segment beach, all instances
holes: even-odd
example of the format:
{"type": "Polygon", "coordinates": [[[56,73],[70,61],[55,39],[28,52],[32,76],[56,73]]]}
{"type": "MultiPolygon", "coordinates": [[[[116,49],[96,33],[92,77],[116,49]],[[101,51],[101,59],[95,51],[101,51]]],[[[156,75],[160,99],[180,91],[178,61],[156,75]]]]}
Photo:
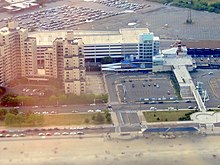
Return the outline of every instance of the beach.
{"type": "Polygon", "coordinates": [[[174,164],[183,165],[217,165],[220,160],[220,151],[219,136],[188,135],[175,138],[176,139],[163,139],[158,136],[151,136],[148,138],[139,137],[133,138],[126,138],[116,137],[108,139],[102,137],[82,138],[63,138],[53,139],[47,138],[31,140],[31,139],[3,141],[0,142],[0,163],[5,165],[10,164],[22,165],[26,164],[37,165],[61,164],[82,165],[125,165],[141,165],[145,164],[154,165],[170,165],[174,164]]]}

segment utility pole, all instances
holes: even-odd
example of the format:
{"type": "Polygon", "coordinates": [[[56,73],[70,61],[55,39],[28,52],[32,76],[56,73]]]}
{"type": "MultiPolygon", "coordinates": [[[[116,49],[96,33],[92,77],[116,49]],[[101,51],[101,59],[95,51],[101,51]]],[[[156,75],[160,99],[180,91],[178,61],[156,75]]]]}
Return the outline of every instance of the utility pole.
{"type": "Polygon", "coordinates": [[[191,0],[187,3],[189,4],[188,14],[186,22],[188,24],[192,24],[191,10],[192,4],[192,0],[191,0]]]}

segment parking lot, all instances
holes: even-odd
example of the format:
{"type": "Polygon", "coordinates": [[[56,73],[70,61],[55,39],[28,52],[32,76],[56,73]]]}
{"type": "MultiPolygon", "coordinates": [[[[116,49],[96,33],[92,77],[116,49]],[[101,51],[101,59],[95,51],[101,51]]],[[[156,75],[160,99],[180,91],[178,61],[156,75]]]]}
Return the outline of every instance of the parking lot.
{"type": "Polygon", "coordinates": [[[194,58],[196,57],[192,58],[195,60],[197,66],[200,67],[208,66],[209,65],[220,66],[220,58],[216,57],[206,58],[208,57],[198,57],[194,58]]]}
{"type": "Polygon", "coordinates": [[[97,72],[98,73],[87,73],[86,76],[86,92],[89,94],[93,94],[97,95],[104,94],[106,93],[105,89],[102,75],[97,72]]]}
{"type": "Polygon", "coordinates": [[[72,3],[70,2],[65,2],[65,5],[62,5],[45,9],[41,9],[37,11],[26,13],[8,17],[0,18],[0,25],[5,25],[9,19],[13,19],[17,21],[20,27],[28,28],[32,30],[59,30],[70,29],[78,25],[95,21],[96,20],[102,19],[113,16],[123,14],[125,13],[124,10],[127,9],[135,11],[141,9],[145,7],[145,5],[136,3],[129,3],[126,1],[107,1],[84,2],[80,1],[81,0],[72,3]],[[87,6],[93,6],[91,8],[87,6]]]}
{"type": "Polygon", "coordinates": [[[198,69],[197,72],[195,72],[191,73],[192,78],[192,80],[193,78],[195,85],[197,81],[202,82],[203,82],[203,89],[206,90],[207,90],[207,95],[208,93],[209,100],[205,102],[206,107],[209,108],[217,108],[218,105],[220,105],[220,82],[219,77],[220,79],[220,74],[219,70],[212,69],[198,69]],[[211,72],[213,74],[208,74],[211,72]]]}
{"type": "Polygon", "coordinates": [[[47,85],[29,85],[25,84],[27,85],[19,85],[15,87],[10,89],[10,92],[20,95],[29,96],[37,96],[41,97],[50,95],[54,93],[55,89],[55,87],[47,85]]]}
{"type": "Polygon", "coordinates": [[[132,103],[142,101],[140,102],[145,102],[149,101],[149,103],[154,103],[157,99],[157,101],[161,101],[165,98],[172,98],[170,99],[178,98],[176,97],[174,88],[173,88],[168,76],[160,74],[156,75],[152,74],[147,74],[146,76],[142,77],[126,77],[122,78],[116,82],[116,85],[119,89],[119,96],[121,100],[121,102],[132,103]]]}

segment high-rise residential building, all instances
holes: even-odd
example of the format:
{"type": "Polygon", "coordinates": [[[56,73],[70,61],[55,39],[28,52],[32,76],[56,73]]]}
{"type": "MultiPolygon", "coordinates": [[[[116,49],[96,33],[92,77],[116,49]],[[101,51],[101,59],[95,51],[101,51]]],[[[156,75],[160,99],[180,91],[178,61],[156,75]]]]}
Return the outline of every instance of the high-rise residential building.
{"type": "Polygon", "coordinates": [[[24,56],[21,56],[22,62],[21,69],[22,67],[22,77],[26,77],[33,76],[37,74],[37,58],[36,53],[37,55],[36,44],[36,38],[30,37],[29,37],[24,41],[24,45],[21,46],[23,52],[24,50],[24,54],[20,54],[24,56]]]}
{"type": "Polygon", "coordinates": [[[61,38],[56,38],[53,42],[53,48],[54,54],[57,60],[57,78],[61,79],[63,82],[65,93],[73,93],[77,95],[85,94],[85,86],[86,88],[85,79],[85,63],[83,49],[83,44],[82,39],[78,39],[74,38],[74,35],[68,34],[65,39],[61,38]]]}
{"type": "Polygon", "coordinates": [[[85,66],[83,49],[83,45],[82,39],[77,39],[71,34],[67,35],[65,39],[61,38],[57,38],[53,41],[51,45],[37,45],[37,37],[28,37],[28,33],[27,29],[23,29],[18,27],[16,23],[12,21],[8,23],[8,27],[4,27],[0,29],[0,85],[5,86],[11,81],[17,78],[25,77],[36,78],[42,77],[51,78],[56,78],[62,82],[65,93],[73,93],[77,95],[84,94],[85,92],[85,66]],[[44,70],[43,74],[38,74],[38,69],[42,69],[44,70]]]}
{"type": "Polygon", "coordinates": [[[4,27],[0,29],[0,78],[0,84],[2,85],[6,85],[11,81],[17,78],[25,77],[26,76],[36,74],[37,68],[37,66],[35,62],[36,54],[36,40],[33,38],[29,38],[27,29],[19,28],[16,23],[17,22],[12,21],[10,22],[9,22],[7,27],[4,27]]]}

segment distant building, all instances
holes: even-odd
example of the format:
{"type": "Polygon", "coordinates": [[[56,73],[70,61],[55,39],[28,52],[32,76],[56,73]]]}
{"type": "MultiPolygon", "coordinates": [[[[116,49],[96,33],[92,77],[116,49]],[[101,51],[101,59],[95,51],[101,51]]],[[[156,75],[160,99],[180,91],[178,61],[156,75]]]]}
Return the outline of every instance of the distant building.
{"type": "Polygon", "coordinates": [[[199,40],[201,41],[184,41],[183,44],[184,45],[187,47],[187,54],[192,56],[193,57],[220,57],[220,41],[203,40],[199,40]]]}
{"type": "Polygon", "coordinates": [[[148,28],[131,28],[127,29],[121,29],[118,31],[92,31],[84,30],[62,31],[51,31],[33,32],[29,35],[37,38],[37,45],[52,45],[52,42],[57,38],[65,38],[69,32],[76,37],[74,38],[81,38],[84,44],[83,50],[85,57],[86,62],[99,62],[105,57],[111,57],[117,61],[125,60],[124,59],[126,55],[132,55],[134,59],[138,59],[143,60],[141,59],[149,60],[149,63],[152,63],[152,56],[159,54],[160,42],[159,37],[155,37],[154,34],[149,32],[148,28]]]}

